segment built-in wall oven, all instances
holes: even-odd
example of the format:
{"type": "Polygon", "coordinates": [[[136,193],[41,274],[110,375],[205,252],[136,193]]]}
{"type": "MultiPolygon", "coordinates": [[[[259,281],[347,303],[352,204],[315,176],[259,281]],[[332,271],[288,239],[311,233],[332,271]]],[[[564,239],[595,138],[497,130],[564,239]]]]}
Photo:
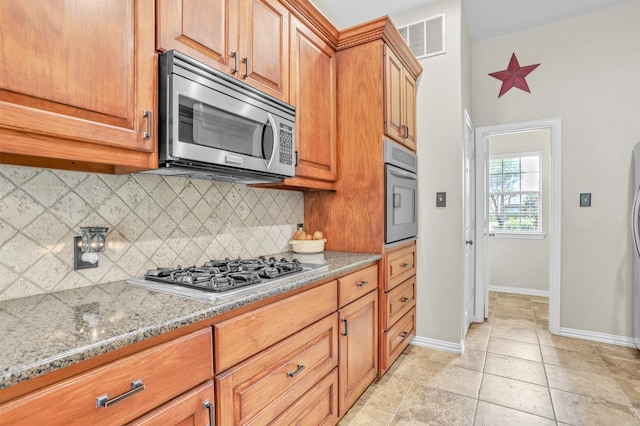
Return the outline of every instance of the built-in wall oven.
{"type": "Polygon", "coordinates": [[[391,244],[416,238],[417,232],[417,157],[415,153],[390,140],[384,140],[385,196],[385,244],[391,244]]]}

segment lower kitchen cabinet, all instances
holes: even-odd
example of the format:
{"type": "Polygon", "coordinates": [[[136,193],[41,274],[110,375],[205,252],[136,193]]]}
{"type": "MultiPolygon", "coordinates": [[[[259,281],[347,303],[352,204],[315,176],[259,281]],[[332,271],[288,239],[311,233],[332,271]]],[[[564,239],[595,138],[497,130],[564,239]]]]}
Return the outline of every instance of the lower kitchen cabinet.
{"type": "Polygon", "coordinates": [[[380,337],[379,372],[381,376],[387,371],[410,342],[415,335],[416,278],[416,242],[411,242],[386,252],[384,256],[385,284],[381,290],[380,319],[381,332],[380,337]]]}
{"type": "Polygon", "coordinates": [[[217,420],[220,425],[269,424],[282,416],[290,410],[302,413],[305,409],[296,409],[299,400],[323,378],[338,366],[338,343],[337,339],[338,315],[334,313],[317,322],[217,376],[215,380],[218,399],[217,410],[217,420]]]}
{"type": "Polygon", "coordinates": [[[132,426],[148,426],[155,425],[159,426],[176,425],[184,426],[189,425],[197,426],[214,425],[214,386],[212,380],[178,397],[154,411],[131,423],[132,426]]]}
{"type": "Polygon", "coordinates": [[[339,399],[340,416],[345,414],[377,376],[378,368],[378,322],[377,291],[374,290],[338,310],[341,324],[340,347],[339,381],[340,385],[339,399]]]}
{"type": "MultiPolygon", "coordinates": [[[[88,425],[110,425],[127,423],[165,403],[211,378],[213,374],[212,359],[212,328],[207,328],[142,351],[31,393],[0,406],[0,425],[88,425]]],[[[167,405],[164,416],[170,416],[171,407],[167,405]]],[[[185,413],[182,406],[180,412],[185,413]]]]}

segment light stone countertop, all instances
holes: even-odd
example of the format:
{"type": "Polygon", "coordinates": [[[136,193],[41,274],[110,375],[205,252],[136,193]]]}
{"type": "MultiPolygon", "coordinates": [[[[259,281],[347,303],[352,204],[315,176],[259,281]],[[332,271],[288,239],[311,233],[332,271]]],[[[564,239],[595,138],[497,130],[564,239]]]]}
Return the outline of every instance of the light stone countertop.
{"type": "Polygon", "coordinates": [[[299,258],[300,262],[314,263],[327,262],[328,269],[296,279],[295,277],[271,286],[263,286],[255,292],[241,295],[230,300],[209,302],[156,292],[128,284],[124,281],[92,286],[0,302],[0,390],[73,364],[215,316],[254,302],[301,287],[312,282],[346,273],[380,259],[382,255],[333,252],[309,255],[285,253],[275,255],[299,258]]]}

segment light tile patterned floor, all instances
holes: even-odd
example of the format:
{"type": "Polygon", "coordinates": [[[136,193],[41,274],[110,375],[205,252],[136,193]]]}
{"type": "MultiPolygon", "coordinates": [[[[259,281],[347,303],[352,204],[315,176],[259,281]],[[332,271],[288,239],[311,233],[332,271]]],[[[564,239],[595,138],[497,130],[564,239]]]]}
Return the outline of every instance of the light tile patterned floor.
{"type": "Polygon", "coordinates": [[[546,298],[492,292],[490,296],[489,319],[482,324],[472,324],[467,336],[465,354],[458,355],[410,345],[385,376],[371,386],[340,422],[340,426],[416,425],[640,425],[640,352],[635,349],[551,335],[548,331],[548,302],[546,298]]]}

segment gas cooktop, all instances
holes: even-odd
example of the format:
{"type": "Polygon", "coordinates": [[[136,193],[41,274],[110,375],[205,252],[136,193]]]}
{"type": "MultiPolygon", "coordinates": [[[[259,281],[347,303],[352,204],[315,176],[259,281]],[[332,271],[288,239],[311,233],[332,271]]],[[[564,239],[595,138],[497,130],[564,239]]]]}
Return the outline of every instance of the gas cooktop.
{"type": "Polygon", "coordinates": [[[194,266],[184,268],[180,266],[169,268],[159,268],[150,270],[142,277],[130,279],[128,283],[147,288],[151,290],[211,301],[230,298],[278,283],[293,277],[299,278],[306,275],[328,269],[328,264],[302,263],[297,259],[260,256],[253,259],[237,259],[211,260],[198,267],[194,266]]]}

